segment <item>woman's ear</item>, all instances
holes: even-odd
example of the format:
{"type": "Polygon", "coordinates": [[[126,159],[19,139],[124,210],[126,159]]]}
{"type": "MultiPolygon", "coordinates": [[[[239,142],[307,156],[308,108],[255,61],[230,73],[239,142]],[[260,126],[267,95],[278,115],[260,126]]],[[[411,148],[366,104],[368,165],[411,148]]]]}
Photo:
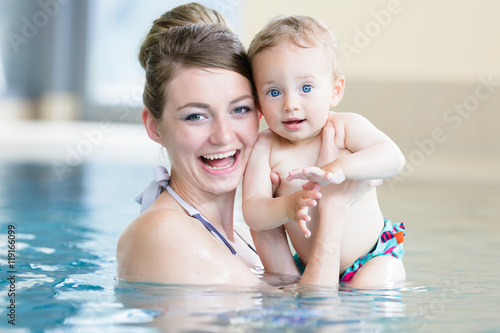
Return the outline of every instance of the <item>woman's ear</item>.
{"type": "Polygon", "coordinates": [[[344,92],[345,79],[343,75],[342,75],[334,81],[333,91],[332,94],[332,98],[330,104],[332,108],[338,105],[338,104],[341,100],[343,96],[344,92]]]}
{"type": "Polygon", "coordinates": [[[148,135],[152,140],[162,145],[163,145],[161,139],[158,121],[155,119],[151,113],[148,108],[144,108],[142,112],[142,119],[148,135]]]}

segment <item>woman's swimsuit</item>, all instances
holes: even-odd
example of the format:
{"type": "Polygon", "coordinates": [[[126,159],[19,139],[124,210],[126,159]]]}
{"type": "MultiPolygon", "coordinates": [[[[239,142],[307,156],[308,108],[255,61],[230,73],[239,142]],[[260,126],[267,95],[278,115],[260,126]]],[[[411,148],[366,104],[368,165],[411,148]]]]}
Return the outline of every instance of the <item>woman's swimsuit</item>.
{"type": "MultiPolygon", "coordinates": [[[[203,217],[199,211],[180,197],[169,185],[169,180],[170,176],[167,170],[162,166],[158,166],[154,168],[155,180],[135,199],[141,206],[141,213],[151,206],[155,199],[166,189],[169,193],[184,209],[190,216],[199,220],[212,234],[218,238],[228,247],[232,254],[237,255],[236,251],[234,249],[229,243],[207,219],[203,217]]],[[[255,249],[235,230],[235,232],[249,247],[253,251],[257,253],[255,249]]]]}

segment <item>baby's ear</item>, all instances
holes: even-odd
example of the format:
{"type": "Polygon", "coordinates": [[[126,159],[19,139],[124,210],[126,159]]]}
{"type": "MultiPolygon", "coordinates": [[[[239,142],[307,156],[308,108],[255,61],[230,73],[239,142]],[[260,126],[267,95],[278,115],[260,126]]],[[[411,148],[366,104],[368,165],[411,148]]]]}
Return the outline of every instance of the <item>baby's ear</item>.
{"type": "Polygon", "coordinates": [[[261,105],[258,99],[259,98],[255,98],[255,104],[256,108],[258,111],[260,115],[259,118],[259,120],[262,115],[263,114],[262,111],[261,105]]]}
{"type": "Polygon", "coordinates": [[[332,108],[336,107],[341,100],[343,96],[344,92],[345,79],[343,75],[342,75],[335,79],[332,94],[330,105],[332,108]]]}

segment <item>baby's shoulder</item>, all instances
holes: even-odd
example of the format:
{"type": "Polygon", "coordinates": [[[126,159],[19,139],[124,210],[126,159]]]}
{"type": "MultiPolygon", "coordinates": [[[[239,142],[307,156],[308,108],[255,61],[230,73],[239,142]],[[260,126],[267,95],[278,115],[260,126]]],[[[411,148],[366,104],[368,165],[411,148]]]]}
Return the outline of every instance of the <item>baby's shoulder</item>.
{"type": "Polygon", "coordinates": [[[271,147],[273,143],[274,138],[274,134],[269,128],[259,132],[257,139],[254,145],[253,150],[269,150],[271,147]]]}
{"type": "Polygon", "coordinates": [[[350,112],[333,112],[329,117],[328,121],[332,122],[334,125],[339,124],[344,124],[354,122],[363,122],[367,120],[366,118],[359,114],[350,112]]]}
{"type": "Polygon", "coordinates": [[[259,132],[258,135],[257,142],[266,142],[271,143],[273,139],[274,134],[270,128],[268,128],[259,132]]]}

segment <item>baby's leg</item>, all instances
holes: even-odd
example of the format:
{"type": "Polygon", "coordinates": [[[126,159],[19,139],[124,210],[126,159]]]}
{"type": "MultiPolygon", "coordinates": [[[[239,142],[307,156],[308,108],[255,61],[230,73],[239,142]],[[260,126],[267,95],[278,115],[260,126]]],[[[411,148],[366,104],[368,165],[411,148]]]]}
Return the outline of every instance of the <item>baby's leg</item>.
{"type": "Polygon", "coordinates": [[[391,288],[398,282],[404,281],[406,277],[405,269],[402,261],[395,258],[389,255],[384,255],[382,256],[376,256],[368,261],[358,270],[349,283],[350,287],[363,289],[380,287],[387,288],[391,288]]]}

